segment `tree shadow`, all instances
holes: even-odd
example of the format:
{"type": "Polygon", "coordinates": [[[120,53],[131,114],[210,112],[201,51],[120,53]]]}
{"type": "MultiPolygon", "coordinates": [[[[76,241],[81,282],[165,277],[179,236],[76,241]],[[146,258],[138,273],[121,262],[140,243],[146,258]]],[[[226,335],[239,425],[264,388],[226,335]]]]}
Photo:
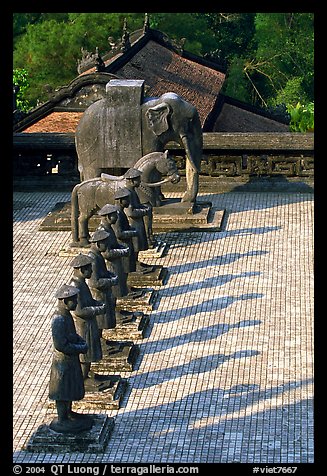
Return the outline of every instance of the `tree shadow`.
{"type": "MultiPolygon", "coordinates": [[[[232,236],[239,236],[263,234],[272,232],[283,229],[281,226],[269,226],[261,227],[243,228],[232,230],[226,230],[226,224],[222,230],[218,232],[187,233],[180,233],[176,232],[155,234],[158,239],[167,243],[170,249],[182,248],[198,243],[202,243],[214,241],[232,236]]],[[[226,210],[225,215],[228,216],[231,212],[226,210]]],[[[227,222],[227,218],[223,221],[227,222]]]]}
{"type": "Polygon", "coordinates": [[[247,294],[243,294],[239,296],[227,296],[219,297],[204,301],[200,303],[193,305],[175,309],[167,311],[163,311],[158,313],[154,316],[154,321],[157,323],[168,323],[203,312],[215,312],[226,308],[234,303],[238,301],[252,299],[256,299],[264,297],[264,294],[260,293],[251,293],[247,294]]]}
{"type": "Polygon", "coordinates": [[[245,320],[234,324],[229,324],[225,323],[221,324],[216,324],[209,326],[200,328],[180,336],[175,336],[155,341],[147,342],[146,346],[144,346],[144,354],[151,354],[159,352],[183,345],[192,342],[205,342],[209,340],[214,339],[225,333],[229,332],[230,330],[252,326],[259,325],[263,322],[259,320],[245,320]]]}
{"type": "MultiPolygon", "coordinates": [[[[146,440],[148,445],[160,446],[161,450],[154,462],[175,462],[210,463],[233,462],[252,463],[279,462],[298,463],[313,462],[313,454],[309,452],[308,440],[314,440],[309,428],[313,426],[313,403],[311,399],[305,399],[292,403],[283,404],[267,403],[264,409],[252,408],[263,402],[282,397],[285,393],[299,389],[313,383],[313,379],[302,379],[264,388],[257,384],[239,384],[225,389],[217,387],[192,393],[182,398],[167,403],[117,415],[116,428],[121,428],[121,438],[125,443],[140,447],[141,439],[146,440]],[[136,433],[135,429],[142,425],[142,432],[136,433]],[[238,415],[241,411],[246,412],[242,416],[238,415]],[[198,442],[195,447],[193,442],[198,442]]],[[[140,457],[143,463],[148,461],[149,456],[145,451],[140,457]]],[[[122,462],[134,462],[128,455],[123,455],[122,462]]]]}
{"type": "Polygon", "coordinates": [[[131,384],[134,388],[141,389],[150,387],[161,384],[165,381],[174,380],[188,374],[195,375],[193,374],[200,373],[209,372],[221,365],[225,362],[232,359],[252,357],[260,354],[260,352],[255,350],[241,350],[229,355],[221,354],[210,355],[210,357],[206,356],[195,359],[185,364],[181,364],[176,366],[143,373],[131,378],[130,376],[131,384]]]}
{"type": "Polygon", "coordinates": [[[204,280],[187,284],[176,286],[167,287],[161,291],[161,296],[167,296],[169,297],[194,291],[201,289],[222,286],[227,283],[235,279],[249,277],[254,276],[258,276],[262,273],[253,271],[255,272],[245,272],[233,275],[234,274],[226,275],[220,275],[204,279],[204,280]]]}
{"type": "Polygon", "coordinates": [[[230,264],[242,258],[256,256],[265,255],[269,253],[267,250],[253,250],[243,253],[236,252],[232,253],[228,253],[225,255],[217,256],[213,258],[207,259],[200,261],[193,261],[189,263],[184,263],[176,265],[169,266],[169,270],[170,274],[178,274],[189,271],[202,268],[206,268],[210,266],[221,266],[225,265],[230,264]]]}

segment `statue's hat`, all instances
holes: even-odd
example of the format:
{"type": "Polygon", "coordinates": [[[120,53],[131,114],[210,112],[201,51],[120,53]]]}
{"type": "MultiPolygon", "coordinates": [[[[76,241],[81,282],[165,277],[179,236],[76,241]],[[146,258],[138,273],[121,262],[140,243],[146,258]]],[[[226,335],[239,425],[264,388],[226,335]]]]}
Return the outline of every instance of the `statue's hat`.
{"type": "Polygon", "coordinates": [[[114,213],[118,211],[117,205],[107,204],[103,206],[97,213],[102,216],[107,215],[114,213]]]}
{"type": "Polygon", "coordinates": [[[92,235],[89,240],[89,242],[93,243],[104,240],[110,236],[108,232],[102,229],[98,229],[100,230],[96,230],[92,235]]]}
{"type": "Polygon", "coordinates": [[[90,256],[79,253],[78,255],[74,257],[70,264],[72,267],[77,268],[91,264],[93,261],[91,257],[90,256]]]}
{"type": "Polygon", "coordinates": [[[137,169],[133,168],[130,168],[124,175],[125,178],[127,179],[131,179],[142,176],[141,175],[141,171],[137,169]]]}
{"type": "Polygon", "coordinates": [[[71,285],[64,284],[56,291],[55,296],[55,297],[59,299],[63,299],[71,297],[78,294],[79,293],[79,289],[74,286],[69,286],[71,285]]]}
{"type": "Polygon", "coordinates": [[[114,195],[114,198],[117,199],[128,197],[130,196],[130,190],[125,187],[124,187],[117,190],[114,195]]]}

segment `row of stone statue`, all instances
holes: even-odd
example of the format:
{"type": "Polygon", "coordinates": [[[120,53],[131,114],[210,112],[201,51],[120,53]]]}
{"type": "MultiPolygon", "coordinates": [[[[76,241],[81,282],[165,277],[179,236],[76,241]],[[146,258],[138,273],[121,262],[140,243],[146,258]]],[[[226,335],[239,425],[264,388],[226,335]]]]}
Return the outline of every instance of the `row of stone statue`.
{"type": "Polygon", "coordinates": [[[99,375],[93,371],[91,365],[105,360],[110,361],[111,355],[119,353],[119,342],[108,341],[105,332],[115,329],[118,323],[123,324],[142,318],[142,312],[117,308],[117,299],[137,300],[145,290],[134,288],[128,283],[128,275],[135,273],[142,277],[153,271],[153,267],[139,261],[139,252],[146,250],[153,244],[148,241],[153,238],[151,232],[151,206],[141,203],[135,190],[139,186],[141,172],[133,167],[125,174],[126,186],[117,190],[115,194],[115,204],[106,203],[97,213],[101,218],[99,226],[89,237],[89,248],[85,248],[85,252],[77,254],[70,263],[73,269],[71,281],[58,289],[55,296],[58,300],[58,307],[52,321],[52,334],[54,350],[50,376],[49,391],[49,399],[55,402],[57,416],[48,427],[60,434],[75,433],[90,429],[93,424],[93,416],[72,411],[72,403],[83,399],[87,393],[108,396],[106,392],[113,387],[113,380],[110,375],[99,375]],[[143,222],[147,218],[147,227],[143,222]]]}

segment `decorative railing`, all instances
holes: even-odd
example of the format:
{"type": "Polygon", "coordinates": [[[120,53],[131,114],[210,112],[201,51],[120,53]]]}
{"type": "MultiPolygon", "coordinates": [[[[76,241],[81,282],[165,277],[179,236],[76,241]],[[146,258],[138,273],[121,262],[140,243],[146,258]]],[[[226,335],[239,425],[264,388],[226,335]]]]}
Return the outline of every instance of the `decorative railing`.
{"type": "MultiPolygon", "coordinates": [[[[308,133],[228,133],[219,133],[209,132],[203,134],[203,159],[201,165],[201,174],[215,176],[270,175],[276,175],[309,177],[314,175],[314,133],[308,133]]],[[[77,170],[76,164],[77,158],[74,134],[44,133],[15,133],[13,138],[14,154],[14,170],[27,174],[29,168],[34,167],[37,161],[40,171],[44,169],[43,165],[51,156],[52,164],[59,163],[63,165],[69,158],[72,174],[77,170]],[[71,166],[75,160],[75,167],[71,166]]],[[[185,173],[185,153],[182,147],[175,142],[167,144],[167,147],[175,157],[181,174],[185,173]]]]}

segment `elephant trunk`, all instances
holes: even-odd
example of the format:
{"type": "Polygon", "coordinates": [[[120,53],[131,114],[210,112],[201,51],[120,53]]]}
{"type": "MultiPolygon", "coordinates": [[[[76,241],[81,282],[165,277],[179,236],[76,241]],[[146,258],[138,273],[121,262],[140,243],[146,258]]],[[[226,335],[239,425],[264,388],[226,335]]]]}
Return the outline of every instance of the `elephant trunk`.
{"type": "Polygon", "coordinates": [[[195,173],[199,173],[200,171],[197,165],[195,164],[194,159],[194,153],[192,153],[190,143],[189,145],[189,140],[187,136],[188,135],[185,135],[181,136],[182,143],[185,149],[186,154],[188,158],[190,164],[195,173]]]}
{"type": "Polygon", "coordinates": [[[74,243],[78,242],[79,240],[78,219],[79,211],[78,200],[78,196],[77,192],[80,187],[80,184],[78,184],[73,188],[71,196],[71,225],[72,239],[74,243]]]}

